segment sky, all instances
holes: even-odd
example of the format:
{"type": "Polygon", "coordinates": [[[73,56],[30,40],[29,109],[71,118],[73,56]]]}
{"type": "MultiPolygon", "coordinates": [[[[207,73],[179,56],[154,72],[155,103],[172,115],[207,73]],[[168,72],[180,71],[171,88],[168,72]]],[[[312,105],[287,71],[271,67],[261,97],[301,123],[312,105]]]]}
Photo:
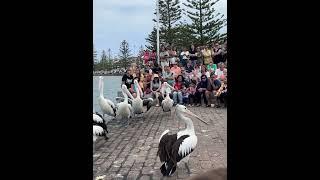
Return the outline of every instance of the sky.
{"type": "MultiPolygon", "coordinates": [[[[107,51],[110,47],[111,51],[111,57],[118,56],[121,41],[125,40],[128,41],[132,54],[137,54],[141,44],[144,48],[147,43],[145,39],[152,30],[152,29],[155,24],[152,20],[156,16],[154,15],[156,4],[156,0],[93,0],[93,38],[94,48],[97,50],[99,59],[100,59],[100,55],[103,50],[107,51]]],[[[227,18],[227,0],[220,0],[214,7],[216,11],[222,13],[227,18]]],[[[180,0],[181,3],[187,0],[180,0]]],[[[222,30],[225,32],[226,31],[226,27],[222,30]]],[[[185,6],[181,4],[182,8],[185,6]]]]}

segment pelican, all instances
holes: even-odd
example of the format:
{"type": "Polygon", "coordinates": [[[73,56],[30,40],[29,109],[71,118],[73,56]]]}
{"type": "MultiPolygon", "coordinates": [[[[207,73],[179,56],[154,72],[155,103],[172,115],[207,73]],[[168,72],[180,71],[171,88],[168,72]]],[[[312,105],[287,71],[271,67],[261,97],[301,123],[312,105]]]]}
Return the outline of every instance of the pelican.
{"type": "Polygon", "coordinates": [[[154,99],[150,98],[142,100],[140,96],[140,92],[142,92],[139,84],[137,80],[134,80],[134,85],[137,87],[138,91],[137,89],[137,94],[136,98],[133,98],[133,97],[129,91],[128,90],[129,96],[132,100],[131,100],[132,102],[133,114],[142,114],[143,112],[143,105],[147,105],[147,112],[150,108],[150,105],[148,104],[151,104],[153,100],[154,99]]]}
{"type": "Polygon", "coordinates": [[[177,118],[184,121],[187,125],[186,129],[182,130],[175,134],[169,135],[169,130],[164,131],[161,135],[159,141],[159,146],[157,154],[163,163],[160,169],[163,176],[171,176],[175,171],[178,164],[183,161],[188,163],[190,153],[195,149],[197,142],[197,136],[196,136],[192,120],[184,115],[185,114],[195,117],[204,123],[208,124],[207,122],[201,119],[201,118],[194,114],[183,105],[176,105],[176,114],[177,118]]]}
{"type": "MultiPolygon", "coordinates": [[[[139,84],[137,80],[134,80],[134,84],[137,88],[137,95],[135,99],[129,91],[125,91],[130,98],[131,99],[128,99],[131,103],[134,116],[136,114],[142,114],[143,112],[143,106],[147,106],[147,112],[150,109],[152,104],[153,100],[152,98],[145,99],[141,99],[141,95],[140,92],[142,92],[142,91],[139,84]]],[[[120,97],[117,97],[115,98],[120,100],[125,98],[120,97]]]]}
{"type": "Polygon", "coordinates": [[[108,133],[107,126],[106,127],[106,122],[102,115],[97,112],[93,114],[93,125],[96,125],[102,127],[105,132],[105,138],[106,140],[109,139],[106,134],[108,133]]]}
{"type": "Polygon", "coordinates": [[[97,125],[93,125],[93,141],[95,142],[96,141],[98,136],[105,136],[105,132],[103,128],[102,127],[97,125]]]}
{"type": "Polygon", "coordinates": [[[170,98],[169,94],[169,90],[167,88],[175,89],[173,87],[166,82],[164,82],[164,88],[163,88],[164,90],[162,91],[166,91],[166,96],[164,100],[162,101],[161,105],[164,112],[168,112],[171,111],[171,107],[172,108],[174,103],[172,99],[170,98]]]}
{"type": "Polygon", "coordinates": [[[110,116],[112,116],[114,117],[116,113],[114,112],[116,111],[114,103],[111,100],[104,98],[103,92],[104,86],[103,77],[101,76],[99,76],[99,87],[100,95],[98,99],[98,103],[99,103],[104,118],[105,113],[106,114],[110,116]]]}
{"type": "Polygon", "coordinates": [[[122,91],[122,93],[124,97],[124,101],[117,104],[116,117],[118,119],[129,119],[131,117],[132,113],[132,108],[130,104],[128,102],[128,95],[126,94],[130,94],[126,86],[126,85],[123,84],[121,89],[122,91]]]}

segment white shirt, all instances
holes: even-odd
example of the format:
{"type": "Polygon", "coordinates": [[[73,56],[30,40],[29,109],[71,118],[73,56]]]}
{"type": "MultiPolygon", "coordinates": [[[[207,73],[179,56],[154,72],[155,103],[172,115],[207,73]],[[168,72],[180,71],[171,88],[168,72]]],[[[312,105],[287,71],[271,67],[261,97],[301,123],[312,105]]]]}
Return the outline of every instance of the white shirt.
{"type": "Polygon", "coordinates": [[[188,56],[189,55],[189,51],[183,51],[182,53],[181,51],[181,56],[184,56],[181,58],[185,59],[188,59],[187,55],[188,56]]]}
{"type": "Polygon", "coordinates": [[[222,75],[224,74],[223,71],[220,70],[220,68],[215,71],[215,75],[217,75],[218,80],[221,76],[222,75]]]}

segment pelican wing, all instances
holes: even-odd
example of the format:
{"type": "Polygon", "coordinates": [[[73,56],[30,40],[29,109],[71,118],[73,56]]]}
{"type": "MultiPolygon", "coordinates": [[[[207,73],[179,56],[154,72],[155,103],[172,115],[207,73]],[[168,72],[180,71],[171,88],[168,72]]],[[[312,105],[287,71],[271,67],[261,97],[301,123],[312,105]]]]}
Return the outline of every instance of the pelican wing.
{"type": "Polygon", "coordinates": [[[111,100],[107,99],[106,100],[107,102],[114,110],[115,106],[115,105],[111,100]]]}
{"type": "Polygon", "coordinates": [[[97,114],[93,114],[93,121],[97,122],[98,123],[103,123],[103,119],[98,115],[97,114]]]}
{"type": "Polygon", "coordinates": [[[97,125],[93,125],[93,135],[97,136],[101,136],[104,135],[105,132],[104,132],[103,128],[97,125]]]}
{"type": "Polygon", "coordinates": [[[184,135],[182,136],[181,136],[173,146],[174,153],[173,153],[175,156],[176,162],[178,162],[184,158],[185,157],[189,155],[194,149],[197,143],[197,138],[194,136],[184,135]]]}
{"type": "MultiPolygon", "coordinates": [[[[118,100],[122,102],[123,102],[125,98],[123,97],[116,97],[117,102],[118,100]]],[[[128,98],[129,103],[132,103],[132,99],[128,98]]]]}

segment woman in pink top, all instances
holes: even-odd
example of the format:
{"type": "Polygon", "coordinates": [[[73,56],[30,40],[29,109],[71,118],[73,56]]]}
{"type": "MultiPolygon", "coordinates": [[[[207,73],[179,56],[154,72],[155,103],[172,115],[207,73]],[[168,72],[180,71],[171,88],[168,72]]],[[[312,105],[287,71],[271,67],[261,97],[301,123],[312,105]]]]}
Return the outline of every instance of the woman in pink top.
{"type": "Polygon", "coordinates": [[[150,58],[149,61],[152,61],[154,64],[156,60],[156,52],[153,48],[152,52],[150,52],[149,56],[150,54],[150,58]]]}
{"type": "Polygon", "coordinates": [[[178,66],[176,62],[172,65],[174,66],[169,70],[173,73],[174,73],[174,76],[177,77],[179,75],[181,75],[181,68],[179,67],[178,66]]]}
{"type": "Polygon", "coordinates": [[[144,64],[148,64],[149,58],[150,58],[150,54],[148,50],[145,50],[143,55],[144,63],[144,64]]]}

